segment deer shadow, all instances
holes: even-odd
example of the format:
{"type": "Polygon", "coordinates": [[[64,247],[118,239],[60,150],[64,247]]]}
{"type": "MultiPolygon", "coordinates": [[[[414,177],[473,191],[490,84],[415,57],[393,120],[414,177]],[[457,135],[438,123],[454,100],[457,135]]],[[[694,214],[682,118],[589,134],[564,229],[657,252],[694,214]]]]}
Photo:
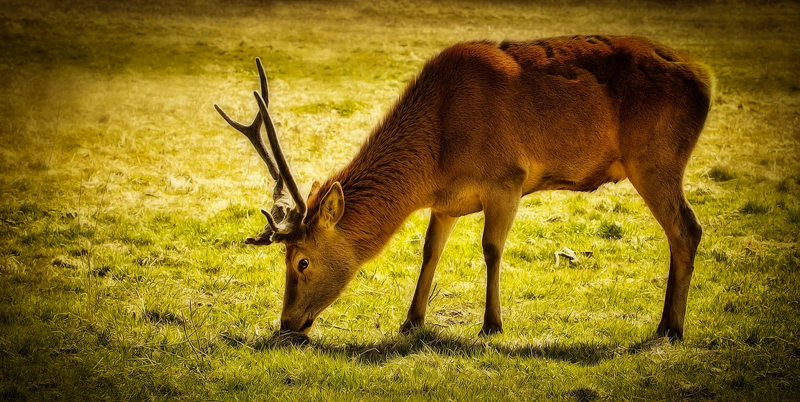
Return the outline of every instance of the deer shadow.
{"type": "Polygon", "coordinates": [[[365,364],[379,365],[395,359],[421,353],[433,353],[449,356],[476,357],[490,353],[496,353],[510,357],[523,357],[548,359],[584,365],[594,365],[606,360],[647,351],[670,342],[667,338],[659,337],[654,334],[632,343],[610,342],[566,342],[558,340],[529,343],[503,343],[493,342],[491,338],[480,337],[468,338],[447,333],[425,326],[408,335],[397,335],[374,342],[337,342],[322,340],[312,340],[306,336],[276,332],[269,336],[255,340],[250,346],[257,350],[290,349],[300,347],[309,347],[327,356],[345,358],[365,364]]]}

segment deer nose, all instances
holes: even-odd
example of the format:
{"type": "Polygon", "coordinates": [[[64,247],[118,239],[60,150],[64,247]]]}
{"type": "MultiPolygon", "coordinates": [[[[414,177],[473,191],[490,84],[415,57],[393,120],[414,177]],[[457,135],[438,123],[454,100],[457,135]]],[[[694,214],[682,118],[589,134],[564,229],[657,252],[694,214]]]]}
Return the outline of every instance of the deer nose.
{"type": "Polygon", "coordinates": [[[308,318],[301,328],[298,330],[301,332],[307,332],[309,328],[313,325],[313,321],[315,321],[311,318],[308,318]]]}
{"type": "Polygon", "coordinates": [[[304,333],[312,326],[314,319],[309,318],[300,324],[296,322],[292,326],[291,320],[285,319],[281,319],[280,332],[300,332],[304,333]]]}

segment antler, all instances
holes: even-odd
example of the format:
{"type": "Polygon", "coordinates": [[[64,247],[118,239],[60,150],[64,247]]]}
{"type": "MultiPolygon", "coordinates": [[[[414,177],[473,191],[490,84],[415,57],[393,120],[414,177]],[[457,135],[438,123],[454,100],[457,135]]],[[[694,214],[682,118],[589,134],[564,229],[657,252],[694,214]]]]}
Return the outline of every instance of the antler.
{"type": "Polygon", "coordinates": [[[305,238],[306,229],[302,222],[305,216],[307,206],[302,198],[283,154],[274,125],[267,110],[268,100],[268,89],[266,77],[260,59],[256,57],[256,61],[261,87],[261,93],[254,92],[259,108],[259,112],[250,125],[246,126],[233,120],[224,113],[220,107],[215,104],[215,108],[230,125],[245,135],[250,141],[267,166],[271,176],[276,182],[273,192],[273,204],[271,212],[261,209],[268,223],[258,235],[246,239],[245,244],[268,245],[275,242],[291,243],[300,241],[305,238]],[[274,160],[267,151],[260,130],[262,123],[264,124],[274,160]],[[285,193],[287,189],[289,194],[285,193]]]}

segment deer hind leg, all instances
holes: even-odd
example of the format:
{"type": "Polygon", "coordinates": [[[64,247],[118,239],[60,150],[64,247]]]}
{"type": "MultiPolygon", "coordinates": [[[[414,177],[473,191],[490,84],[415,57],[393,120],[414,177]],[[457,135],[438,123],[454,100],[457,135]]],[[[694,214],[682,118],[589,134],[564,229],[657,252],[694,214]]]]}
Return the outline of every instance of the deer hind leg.
{"type": "Polygon", "coordinates": [[[677,339],[683,339],[685,317],[690,283],[694,267],[694,260],[702,234],[702,229],[690,205],[686,199],[682,187],[683,163],[663,164],[663,166],[655,166],[651,162],[627,165],[626,170],[631,181],[665,232],[670,248],[670,262],[666,293],[662,318],[657,330],[657,335],[677,339]],[[670,165],[678,167],[670,170],[670,165]]]}
{"type": "Polygon", "coordinates": [[[457,218],[432,211],[429,225],[426,233],[425,242],[423,250],[423,260],[419,278],[412,302],[405,321],[400,328],[400,333],[408,333],[414,328],[422,326],[424,322],[431,285],[438,262],[447,240],[457,220],[457,218]]]}
{"type": "Polygon", "coordinates": [[[485,203],[484,208],[485,223],[482,244],[487,270],[486,302],[484,320],[480,335],[490,335],[495,333],[502,332],[502,322],[499,289],[499,277],[501,260],[506,240],[516,214],[520,196],[519,192],[512,192],[494,198],[485,203]]]}

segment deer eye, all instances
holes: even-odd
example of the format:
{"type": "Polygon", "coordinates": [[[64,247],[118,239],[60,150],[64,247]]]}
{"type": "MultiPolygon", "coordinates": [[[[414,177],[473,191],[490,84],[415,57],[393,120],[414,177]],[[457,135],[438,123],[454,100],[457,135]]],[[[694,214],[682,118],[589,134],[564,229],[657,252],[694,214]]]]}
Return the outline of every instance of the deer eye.
{"type": "Polygon", "coordinates": [[[298,269],[301,273],[308,267],[309,263],[308,259],[304,259],[306,258],[302,259],[301,259],[298,264],[298,269]]]}

